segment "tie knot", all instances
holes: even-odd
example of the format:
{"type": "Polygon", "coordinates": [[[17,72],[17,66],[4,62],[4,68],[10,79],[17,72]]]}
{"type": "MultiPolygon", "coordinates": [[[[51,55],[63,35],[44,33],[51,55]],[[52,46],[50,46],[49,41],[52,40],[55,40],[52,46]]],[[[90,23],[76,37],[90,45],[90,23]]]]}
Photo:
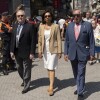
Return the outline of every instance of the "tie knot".
{"type": "Polygon", "coordinates": [[[79,23],[78,23],[75,25],[79,26],[79,23]]]}
{"type": "Polygon", "coordinates": [[[21,26],[23,24],[18,24],[18,26],[21,26]]]}

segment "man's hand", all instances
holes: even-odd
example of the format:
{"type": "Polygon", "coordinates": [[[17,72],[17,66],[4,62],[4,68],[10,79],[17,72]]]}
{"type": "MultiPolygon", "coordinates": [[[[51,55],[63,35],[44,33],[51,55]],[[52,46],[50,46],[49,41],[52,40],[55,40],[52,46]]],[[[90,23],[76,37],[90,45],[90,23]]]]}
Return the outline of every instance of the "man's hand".
{"type": "Polygon", "coordinates": [[[29,58],[32,60],[34,57],[34,55],[32,54],[30,54],[29,58]]]}
{"type": "Polygon", "coordinates": [[[15,56],[13,52],[10,52],[10,57],[11,55],[12,60],[15,60],[15,56]]]}
{"type": "Polygon", "coordinates": [[[38,56],[41,60],[42,57],[42,53],[39,53],[38,56]]]}
{"type": "Polygon", "coordinates": [[[92,61],[96,58],[94,56],[90,56],[90,61],[92,61]]]}
{"type": "Polygon", "coordinates": [[[64,55],[65,62],[66,61],[68,61],[68,55],[64,55]]]}

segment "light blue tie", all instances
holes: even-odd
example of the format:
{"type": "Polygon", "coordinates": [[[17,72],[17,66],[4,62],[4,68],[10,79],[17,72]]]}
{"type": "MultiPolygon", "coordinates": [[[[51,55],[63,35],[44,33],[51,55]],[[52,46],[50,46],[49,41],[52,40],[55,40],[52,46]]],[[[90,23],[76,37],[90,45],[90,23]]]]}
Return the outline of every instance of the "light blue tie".
{"type": "Polygon", "coordinates": [[[18,37],[21,27],[20,23],[17,28],[16,40],[16,48],[18,48],[19,41],[19,37],[18,37]]]}

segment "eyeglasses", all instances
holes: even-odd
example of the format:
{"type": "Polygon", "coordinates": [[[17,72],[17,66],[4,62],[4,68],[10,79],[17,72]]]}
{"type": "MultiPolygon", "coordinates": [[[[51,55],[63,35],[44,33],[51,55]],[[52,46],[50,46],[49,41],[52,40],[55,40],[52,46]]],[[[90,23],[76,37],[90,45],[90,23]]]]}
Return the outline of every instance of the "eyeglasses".
{"type": "Polygon", "coordinates": [[[17,15],[17,17],[23,17],[25,15],[17,15]]]}
{"type": "Polygon", "coordinates": [[[74,16],[80,17],[80,14],[73,14],[73,17],[76,17],[74,16]]]}
{"type": "Polygon", "coordinates": [[[46,17],[50,18],[52,16],[50,15],[45,15],[44,18],[48,18],[46,17]]]}

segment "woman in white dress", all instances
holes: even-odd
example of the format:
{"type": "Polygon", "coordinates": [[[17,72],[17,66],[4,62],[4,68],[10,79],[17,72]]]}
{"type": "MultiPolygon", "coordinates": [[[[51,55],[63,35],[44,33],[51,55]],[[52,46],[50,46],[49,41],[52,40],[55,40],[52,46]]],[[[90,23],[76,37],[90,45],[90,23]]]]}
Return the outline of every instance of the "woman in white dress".
{"type": "Polygon", "coordinates": [[[39,34],[38,41],[38,50],[39,58],[42,58],[43,55],[44,66],[48,71],[48,75],[50,83],[48,90],[49,95],[52,96],[54,93],[53,89],[54,87],[55,71],[56,67],[57,69],[58,61],[58,57],[60,60],[61,56],[62,50],[61,42],[60,29],[58,25],[53,23],[54,21],[53,14],[49,11],[45,11],[42,17],[43,24],[42,22],[42,24],[40,24],[39,29],[38,36],[39,34]]]}
{"type": "MultiPolygon", "coordinates": [[[[99,63],[99,59],[100,51],[100,26],[98,21],[98,25],[97,23],[94,19],[91,23],[92,23],[93,30],[94,34],[95,42],[95,52],[97,55],[96,59],[96,63],[99,63]]],[[[92,62],[91,61],[91,63],[92,63],[92,62]]]]}

